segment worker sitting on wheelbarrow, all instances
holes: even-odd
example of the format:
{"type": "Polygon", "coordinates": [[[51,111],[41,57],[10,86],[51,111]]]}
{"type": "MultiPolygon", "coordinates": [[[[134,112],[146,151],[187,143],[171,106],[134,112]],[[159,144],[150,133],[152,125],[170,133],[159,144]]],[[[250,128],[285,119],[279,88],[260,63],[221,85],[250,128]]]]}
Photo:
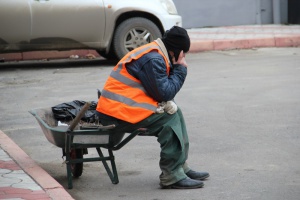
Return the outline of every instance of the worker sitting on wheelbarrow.
{"type": "Polygon", "coordinates": [[[131,132],[141,127],[145,128],[149,131],[147,135],[156,136],[161,147],[160,160],[159,164],[162,172],[160,176],[160,184],[162,188],[171,188],[182,189],[199,188],[203,187],[203,180],[210,176],[208,172],[197,172],[190,169],[186,161],[188,156],[189,142],[185,122],[181,111],[176,104],[173,99],[184,83],[187,73],[187,66],[185,55],[189,50],[190,46],[190,39],[186,30],[180,27],[174,26],[164,34],[164,36],[150,43],[133,50],[123,57],[114,68],[105,84],[97,105],[97,114],[100,120],[103,125],[116,124],[115,132],[131,132]]]}

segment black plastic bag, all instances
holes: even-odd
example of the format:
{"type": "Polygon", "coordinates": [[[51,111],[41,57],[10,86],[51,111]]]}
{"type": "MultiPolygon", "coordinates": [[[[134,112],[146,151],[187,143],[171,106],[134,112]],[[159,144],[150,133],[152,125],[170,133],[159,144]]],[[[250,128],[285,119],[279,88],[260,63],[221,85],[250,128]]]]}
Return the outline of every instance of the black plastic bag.
{"type": "MultiPolygon", "coordinates": [[[[74,101],[60,104],[52,107],[52,111],[54,115],[55,119],[56,119],[59,121],[70,121],[74,119],[80,111],[83,106],[84,106],[86,102],[85,101],[75,100],[74,101]]],[[[92,101],[90,106],[88,110],[86,111],[84,116],[80,119],[86,122],[90,122],[91,123],[95,122],[96,118],[96,109],[97,103],[94,101],[92,101]]]]}

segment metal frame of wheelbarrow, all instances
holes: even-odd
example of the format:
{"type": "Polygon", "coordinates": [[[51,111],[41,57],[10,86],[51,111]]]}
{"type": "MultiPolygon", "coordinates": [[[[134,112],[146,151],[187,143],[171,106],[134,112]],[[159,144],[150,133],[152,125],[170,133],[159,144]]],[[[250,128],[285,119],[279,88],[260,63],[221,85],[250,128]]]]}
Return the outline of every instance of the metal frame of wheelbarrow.
{"type": "MultiPolygon", "coordinates": [[[[68,183],[68,188],[71,189],[73,188],[72,173],[72,166],[81,163],[87,162],[102,161],[106,171],[113,184],[119,184],[118,174],[115,162],[115,158],[113,152],[120,149],[136,136],[141,133],[145,133],[145,129],[139,129],[131,133],[124,138],[125,133],[118,133],[114,132],[114,125],[83,129],[78,130],[74,130],[77,125],[84,114],[89,107],[91,103],[87,102],[76,117],[72,122],[65,132],[59,131],[61,134],[65,133],[65,145],[63,146],[61,145],[66,156],[66,163],[68,183]],[[98,157],[83,158],[83,156],[79,158],[77,157],[73,158],[70,154],[72,150],[85,149],[89,148],[96,148],[98,155],[98,157]],[[96,136],[107,136],[108,140],[102,143],[84,143],[76,141],[77,136],[81,137],[96,136]],[[108,156],[105,156],[100,148],[108,149],[108,156]],[[108,165],[107,161],[110,161],[111,166],[108,165]]],[[[51,127],[39,116],[35,110],[29,112],[36,117],[38,121],[44,132],[49,130],[53,131],[57,131],[55,128],[51,127]]],[[[51,143],[55,144],[55,143],[47,138],[51,143]]]]}

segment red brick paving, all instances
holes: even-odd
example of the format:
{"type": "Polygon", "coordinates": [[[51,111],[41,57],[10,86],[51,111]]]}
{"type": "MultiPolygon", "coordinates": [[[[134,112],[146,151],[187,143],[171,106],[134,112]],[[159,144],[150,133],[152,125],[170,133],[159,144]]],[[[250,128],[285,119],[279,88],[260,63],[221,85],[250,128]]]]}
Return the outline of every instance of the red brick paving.
{"type": "Polygon", "coordinates": [[[46,195],[46,192],[42,190],[38,191],[34,191],[27,189],[18,188],[8,187],[0,187],[0,199],[6,199],[19,198],[29,200],[47,200],[51,199],[47,193],[46,195]]]}
{"type": "Polygon", "coordinates": [[[22,169],[12,160],[8,161],[6,161],[0,160],[0,168],[3,169],[18,170],[22,169]]]}
{"type": "Polygon", "coordinates": [[[51,199],[58,200],[73,200],[69,193],[55,180],[46,172],[40,167],[18,146],[7,136],[0,130],[0,199],[14,199],[37,200],[47,200],[51,199]]]}

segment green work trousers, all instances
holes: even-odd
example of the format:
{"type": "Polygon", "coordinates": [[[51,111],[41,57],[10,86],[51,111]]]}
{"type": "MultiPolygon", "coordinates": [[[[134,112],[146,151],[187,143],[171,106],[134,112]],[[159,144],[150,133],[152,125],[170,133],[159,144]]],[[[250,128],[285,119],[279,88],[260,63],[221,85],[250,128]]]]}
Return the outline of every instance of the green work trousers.
{"type": "Polygon", "coordinates": [[[170,185],[179,181],[187,177],[185,173],[190,170],[186,162],[188,156],[189,142],[185,122],[181,111],[179,107],[177,112],[171,115],[166,113],[157,114],[153,114],[140,122],[133,124],[127,122],[121,121],[109,121],[101,120],[103,125],[116,124],[114,131],[122,133],[127,132],[132,132],[139,128],[147,128],[148,130],[147,135],[152,136],[156,136],[161,148],[160,159],[159,164],[162,172],[160,178],[161,185],[165,186],[170,185]]]}

